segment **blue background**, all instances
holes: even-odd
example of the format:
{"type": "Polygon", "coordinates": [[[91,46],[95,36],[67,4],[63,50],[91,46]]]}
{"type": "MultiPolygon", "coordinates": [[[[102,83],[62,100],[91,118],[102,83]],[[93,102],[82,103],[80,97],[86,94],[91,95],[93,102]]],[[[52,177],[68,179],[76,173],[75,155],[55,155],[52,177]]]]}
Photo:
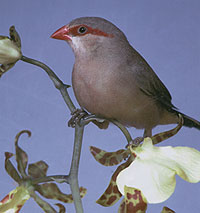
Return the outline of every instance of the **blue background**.
{"type": "MultiPolygon", "coordinates": [[[[118,26],[126,35],[131,44],[141,53],[168,88],[172,95],[174,105],[178,107],[182,112],[200,120],[200,97],[199,93],[200,87],[200,30],[199,26],[200,18],[200,2],[196,0],[128,0],[124,1],[116,0],[76,0],[72,1],[62,0],[16,0],[18,1],[8,0],[0,2],[0,35],[8,35],[9,26],[14,24],[21,36],[22,42],[22,50],[24,55],[40,60],[50,66],[66,84],[71,84],[71,72],[74,60],[73,52],[66,43],[58,40],[54,40],[49,38],[52,33],[75,18],[83,16],[98,16],[106,18],[118,26]]],[[[16,187],[16,183],[8,176],[4,169],[4,151],[14,152],[14,137],[21,129],[28,129],[32,131],[32,136],[29,140],[26,135],[22,136],[20,144],[28,154],[30,163],[43,159],[50,165],[48,174],[65,174],[69,171],[71,160],[73,144],[74,130],[67,127],[67,122],[70,118],[70,114],[59,92],[54,87],[45,72],[37,67],[19,61],[16,66],[3,76],[0,80],[0,142],[1,146],[0,153],[0,198],[4,197],[9,191],[16,187]]],[[[83,201],[85,212],[108,213],[117,211],[119,203],[109,208],[102,207],[95,202],[105,190],[116,167],[103,167],[94,160],[89,151],[89,145],[96,146],[108,151],[113,151],[124,147],[126,142],[121,132],[116,127],[111,126],[105,131],[99,129],[90,123],[85,130],[79,173],[79,184],[89,189],[83,201]]],[[[177,177],[177,186],[175,192],[166,202],[155,205],[149,205],[148,212],[161,212],[162,206],[167,206],[177,212],[188,213],[186,212],[200,213],[199,203],[200,199],[200,184],[190,184],[177,177]]],[[[200,151],[200,132],[195,129],[189,129],[184,127],[177,135],[163,143],[176,146],[181,145],[194,147],[200,151]]],[[[31,198],[24,206],[21,212],[37,213],[42,211],[31,198]]],[[[142,136],[142,131],[129,128],[133,137],[142,136]]],[[[154,133],[169,129],[172,125],[154,128],[154,133]]],[[[73,204],[66,205],[67,212],[75,212],[73,204]]],[[[62,185],[62,191],[70,193],[69,186],[62,185]]],[[[75,101],[72,89],[68,90],[75,101]]]]}

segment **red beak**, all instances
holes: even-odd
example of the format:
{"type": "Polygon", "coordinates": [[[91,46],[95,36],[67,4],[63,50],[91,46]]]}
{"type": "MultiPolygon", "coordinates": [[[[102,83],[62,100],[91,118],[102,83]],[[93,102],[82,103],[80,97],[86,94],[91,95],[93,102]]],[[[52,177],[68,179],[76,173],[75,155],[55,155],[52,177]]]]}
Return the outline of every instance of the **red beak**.
{"type": "Polygon", "coordinates": [[[69,29],[67,25],[66,25],[62,27],[55,32],[51,35],[51,38],[62,40],[71,40],[71,37],[69,35],[69,29]]]}

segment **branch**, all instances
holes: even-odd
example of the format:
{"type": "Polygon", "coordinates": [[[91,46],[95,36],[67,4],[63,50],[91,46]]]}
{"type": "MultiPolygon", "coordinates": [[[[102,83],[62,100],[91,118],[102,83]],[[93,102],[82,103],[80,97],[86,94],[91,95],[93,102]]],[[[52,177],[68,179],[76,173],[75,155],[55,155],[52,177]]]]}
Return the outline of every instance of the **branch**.
{"type": "Polygon", "coordinates": [[[29,63],[40,67],[44,70],[45,70],[48,75],[53,82],[55,87],[58,89],[63,97],[64,100],[68,107],[72,114],[74,112],[76,108],[68,94],[67,89],[68,88],[71,86],[64,84],[52,70],[52,69],[48,67],[48,66],[41,62],[27,57],[22,55],[21,60],[27,63],[29,63]]]}
{"type": "MultiPolygon", "coordinates": [[[[74,146],[72,159],[70,173],[67,179],[70,186],[75,206],[76,210],[77,213],[83,213],[82,201],[81,201],[78,182],[78,172],[80,157],[82,142],[84,127],[84,125],[80,126],[76,123],[75,132],[74,146]]],[[[48,75],[53,82],[55,87],[59,90],[61,94],[71,113],[73,113],[76,109],[67,91],[67,88],[71,86],[65,85],[58,77],[48,66],[41,62],[24,56],[22,56],[21,60],[28,63],[38,66],[45,70],[48,75]]],[[[50,179],[46,179],[46,181],[51,181],[49,180],[53,178],[51,176],[50,179]]]]}

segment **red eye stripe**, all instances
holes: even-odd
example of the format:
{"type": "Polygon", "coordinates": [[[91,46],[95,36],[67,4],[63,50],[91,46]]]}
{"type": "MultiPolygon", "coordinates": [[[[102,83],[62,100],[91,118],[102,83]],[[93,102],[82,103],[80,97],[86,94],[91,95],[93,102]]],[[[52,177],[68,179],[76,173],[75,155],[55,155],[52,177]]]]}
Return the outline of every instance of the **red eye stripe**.
{"type": "Polygon", "coordinates": [[[109,34],[102,31],[98,29],[94,29],[86,25],[77,25],[79,26],[70,27],[69,29],[69,33],[67,33],[73,36],[83,36],[87,34],[90,34],[99,36],[110,37],[110,38],[115,36],[113,34],[109,34]],[[87,31],[84,33],[82,33],[82,34],[78,32],[78,31],[80,27],[86,27],[87,31]]]}

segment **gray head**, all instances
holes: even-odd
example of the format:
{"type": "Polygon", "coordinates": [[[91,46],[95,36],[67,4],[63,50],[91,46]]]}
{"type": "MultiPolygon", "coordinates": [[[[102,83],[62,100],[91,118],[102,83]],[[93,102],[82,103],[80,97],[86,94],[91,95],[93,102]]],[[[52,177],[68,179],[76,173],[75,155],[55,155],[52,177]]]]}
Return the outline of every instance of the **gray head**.
{"type": "Polygon", "coordinates": [[[78,18],[71,21],[68,25],[70,27],[76,26],[85,25],[93,29],[93,30],[96,29],[109,35],[114,37],[116,36],[122,38],[120,37],[126,38],[124,34],[120,29],[110,22],[105,19],[98,17],[80,17],[82,18],[78,18]]]}
{"type": "Polygon", "coordinates": [[[105,49],[105,47],[112,48],[112,46],[117,44],[120,47],[122,43],[124,45],[126,42],[128,45],[128,42],[125,35],[124,34],[120,29],[110,22],[102,18],[98,17],[83,17],[72,20],[69,24],[68,24],[64,26],[55,32],[51,37],[54,38],[64,40],[68,42],[72,48],[75,54],[79,54],[84,52],[84,54],[87,52],[91,52],[101,47],[105,49]]]}

